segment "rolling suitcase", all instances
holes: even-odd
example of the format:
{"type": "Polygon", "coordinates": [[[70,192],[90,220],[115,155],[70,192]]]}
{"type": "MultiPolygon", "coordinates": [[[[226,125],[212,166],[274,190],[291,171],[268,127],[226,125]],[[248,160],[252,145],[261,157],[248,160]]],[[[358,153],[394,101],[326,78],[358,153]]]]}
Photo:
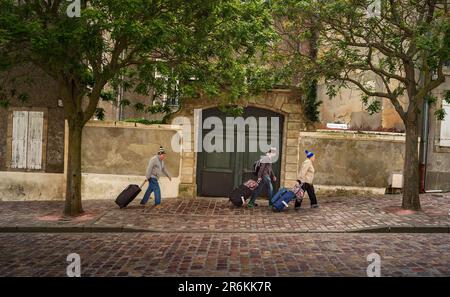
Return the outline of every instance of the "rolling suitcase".
{"type": "Polygon", "coordinates": [[[281,211],[289,206],[289,202],[293,200],[296,196],[294,192],[286,188],[281,188],[273,197],[271,201],[273,210],[277,211],[281,211]]]}
{"type": "Polygon", "coordinates": [[[230,193],[229,200],[232,204],[238,207],[241,207],[245,202],[252,194],[258,185],[258,183],[257,182],[253,180],[249,180],[241,185],[230,193]]]}
{"type": "Polygon", "coordinates": [[[242,184],[237,188],[232,191],[229,198],[230,198],[231,203],[236,206],[241,207],[250,196],[251,196],[252,192],[249,188],[242,184]]]}
{"type": "Polygon", "coordinates": [[[289,202],[295,199],[296,200],[301,203],[302,200],[304,195],[303,184],[299,180],[294,186],[292,189],[282,188],[274,195],[271,201],[273,206],[271,207],[275,211],[281,211],[285,208],[289,207],[289,202]]]}
{"type": "Polygon", "coordinates": [[[137,184],[132,184],[126,187],[118,196],[115,201],[115,202],[121,209],[125,207],[137,197],[137,196],[141,191],[142,186],[147,182],[145,180],[141,185],[141,186],[135,185],[137,184]]]}

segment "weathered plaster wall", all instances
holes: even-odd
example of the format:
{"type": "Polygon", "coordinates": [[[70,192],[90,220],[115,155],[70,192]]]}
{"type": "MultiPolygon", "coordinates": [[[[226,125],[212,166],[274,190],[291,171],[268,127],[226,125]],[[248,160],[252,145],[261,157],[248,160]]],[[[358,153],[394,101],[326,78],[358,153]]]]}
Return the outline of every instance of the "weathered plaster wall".
{"type": "Polygon", "coordinates": [[[318,84],[318,99],[323,102],[320,108],[321,126],[325,126],[328,123],[343,123],[348,124],[351,129],[360,130],[379,130],[380,128],[400,131],[404,131],[404,125],[401,119],[396,112],[393,106],[388,99],[380,99],[382,104],[382,112],[371,115],[367,112],[365,107],[361,100],[361,91],[356,88],[349,88],[341,89],[335,98],[330,99],[326,93],[326,88],[324,84],[318,84]]]}
{"type": "Polygon", "coordinates": [[[173,151],[171,144],[172,137],[177,133],[176,128],[169,125],[153,125],[149,126],[109,122],[100,122],[90,121],[84,129],[83,133],[82,154],[82,172],[87,173],[123,175],[137,175],[144,176],[149,159],[156,154],[161,144],[167,152],[165,163],[168,170],[172,176],[178,177],[180,169],[180,154],[173,151]]]}
{"type": "MultiPolygon", "coordinates": [[[[144,179],[146,168],[149,158],[157,152],[161,143],[167,152],[166,164],[173,178],[171,182],[163,176],[160,180],[160,184],[163,198],[177,197],[180,181],[179,173],[180,167],[180,154],[172,151],[170,143],[172,136],[180,130],[178,126],[147,126],[121,123],[123,124],[117,126],[110,122],[89,122],[83,131],[82,162],[82,200],[97,199],[106,199],[113,200],[129,184],[141,184],[144,179]]],[[[64,174],[55,174],[23,172],[0,172],[0,200],[63,200],[65,195],[65,181],[64,174]]],[[[141,199],[147,186],[145,185],[142,192],[137,199],[141,199]]]]}
{"type": "MultiPolygon", "coordinates": [[[[84,173],[82,176],[82,195],[83,199],[108,199],[112,200],[116,198],[120,192],[130,184],[134,184],[141,185],[143,181],[143,175],[126,175],[104,174],[100,174],[84,173]]],[[[163,199],[168,198],[173,198],[178,197],[178,188],[180,181],[180,177],[174,177],[170,182],[168,178],[162,177],[159,182],[163,199]]],[[[134,200],[139,201],[143,196],[148,185],[146,182],[141,193],[134,200]]],[[[150,195],[153,199],[154,194],[150,195]]]]}
{"type": "Polygon", "coordinates": [[[359,133],[347,132],[319,131],[317,132],[300,132],[300,140],[299,149],[301,156],[301,162],[305,157],[304,152],[306,149],[312,151],[316,154],[317,158],[315,165],[316,170],[314,183],[318,185],[335,186],[384,188],[388,186],[388,179],[391,172],[402,172],[404,157],[404,137],[400,134],[393,134],[359,133]]]}
{"type": "MultiPolygon", "coordinates": [[[[64,182],[64,174],[58,174],[39,173],[25,172],[0,172],[0,201],[5,201],[64,200],[65,193],[64,182]]],[[[143,176],[125,175],[97,174],[84,173],[82,176],[82,200],[102,199],[111,201],[115,199],[120,192],[130,184],[136,184],[141,185],[143,181],[143,176]]],[[[166,178],[160,178],[160,184],[163,199],[177,197],[178,193],[179,177],[174,177],[171,182],[166,178]]],[[[142,198],[147,187],[146,183],[141,193],[136,198],[136,202],[142,198]]]]}
{"type": "Polygon", "coordinates": [[[0,171],[0,201],[15,201],[38,200],[62,200],[64,197],[64,175],[62,174],[39,173],[25,172],[5,172],[0,171]]]}

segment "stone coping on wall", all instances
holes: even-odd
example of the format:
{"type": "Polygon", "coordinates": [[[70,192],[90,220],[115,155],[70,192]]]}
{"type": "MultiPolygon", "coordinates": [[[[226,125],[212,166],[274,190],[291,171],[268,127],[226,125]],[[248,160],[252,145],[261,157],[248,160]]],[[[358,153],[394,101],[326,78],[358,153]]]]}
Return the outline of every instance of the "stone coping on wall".
{"type": "Polygon", "coordinates": [[[307,137],[337,139],[359,140],[366,141],[378,141],[401,142],[405,142],[405,134],[403,133],[380,132],[366,131],[362,132],[358,131],[338,130],[329,130],[322,129],[314,131],[300,131],[300,138],[307,137]]]}
{"type": "Polygon", "coordinates": [[[104,121],[92,120],[87,123],[86,122],[86,126],[91,127],[106,127],[129,128],[151,129],[160,130],[182,130],[182,126],[181,125],[169,124],[155,124],[147,125],[143,124],[126,122],[122,121],[104,121]]]}
{"type": "Polygon", "coordinates": [[[372,187],[356,186],[334,185],[325,185],[315,184],[314,186],[316,190],[318,195],[333,196],[340,194],[340,196],[363,195],[384,195],[386,192],[386,188],[380,187],[372,187]]]}

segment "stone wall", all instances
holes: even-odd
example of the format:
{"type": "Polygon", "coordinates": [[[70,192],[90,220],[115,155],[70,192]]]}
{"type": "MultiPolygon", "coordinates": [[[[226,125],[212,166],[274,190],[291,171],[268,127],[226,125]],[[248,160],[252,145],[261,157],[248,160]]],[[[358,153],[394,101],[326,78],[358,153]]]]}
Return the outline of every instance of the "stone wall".
{"type": "Polygon", "coordinates": [[[171,144],[172,138],[175,134],[180,133],[180,127],[171,125],[144,125],[120,122],[98,121],[90,121],[83,130],[82,157],[82,195],[87,199],[102,199],[115,197],[129,184],[141,184],[144,179],[149,158],[155,156],[161,144],[167,153],[165,163],[172,178],[171,182],[164,175],[159,179],[163,198],[177,197],[180,180],[181,157],[179,153],[173,151],[171,144]]]}
{"type": "Polygon", "coordinates": [[[116,122],[102,122],[90,121],[83,130],[82,155],[82,173],[112,174],[119,175],[144,175],[149,159],[158,152],[160,145],[166,150],[167,154],[165,162],[167,168],[171,175],[175,177],[179,176],[180,164],[180,155],[172,150],[171,143],[172,137],[178,132],[177,128],[169,125],[145,125],[116,122]]]}
{"type": "Polygon", "coordinates": [[[64,174],[46,173],[24,172],[10,172],[0,171],[0,201],[19,201],[42,200],[63,200],[65,191],[64,186],[64,174]]]}
{"type": "Polygon", "coordinates": [[[337,131],[320,131],[316,132],[300,132],[299,150],[302,156],[301,161],[305,158],[304,150],[308,150],[312,151],[316,154],[317,158],[315,165],[315,175],[314,184],[329,186],[343,187],[386,188],[388,185],[388,180],[391,173],[403,171],[404,153],[404,137],[402,134],[392,133],[386,134],[370,132],[366,133],[362,133],[337,131]]]}
{"type": "MultiPolygon", "coordinates": [[[[147,162],[158,150],[161,144],[167,151],[166,165],[172,177],[172,182],[165,177],[160,178],[160,185],[163,198],[177,197],[180,181],[180,169],[181,163],[180,154],[172,151],[170,142],[173,135],[179,132],[180,127],[168,125],[148,126],[136,124],[90,121],[83,130],[82,155],[82,200],[99,199],[113,200],[128,184],[143,184],[147,162]]],[[[63,173],[57,174],[30,172],[0,172],[0,200],[63,200],[65,195],[65,177],[63,173]]],[[[140,199],[146,191],[142,191],[136,199],[140,199]]],[[[67,148],[64,156],[67,160],[67,148]]]]}
{"type": "MultiPolygon", "coordinates": [[[[356,130],[378,131],[383,129],[383,131],[387,130],[392,131],[404,131],[404,125],[401,119],[388,99],[380,98],[382,108],[381,112],[370,115],[366,110],[366,108],[361,100],[361,91],[355,87],[344,88],[340,90],[335,98],[331,99],[326,94],[326,88],[324,84],[318,84],[318,98],[322,103],[319,109],[321,121],[319,127],[325,127],[327,123],[343,123],[348,124],[351,129],[356,130]]],[[[407,102],[403,97],[402,102],[407,102]]]]}

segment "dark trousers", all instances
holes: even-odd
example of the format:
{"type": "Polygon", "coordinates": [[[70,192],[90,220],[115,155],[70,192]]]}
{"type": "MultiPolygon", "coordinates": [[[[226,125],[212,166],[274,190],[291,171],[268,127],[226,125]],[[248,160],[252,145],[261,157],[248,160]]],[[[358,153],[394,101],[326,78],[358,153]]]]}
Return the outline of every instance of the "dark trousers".
{"type": "MultiPolygon", "coordinates": [[[[314,188],[312,184],[305,183],[302,185],[302,189],[307,192],[312,205],[318,204],[317,203],[317,199],[316,197],[314,188]]],[[[296,207],[300,207],[301,205],[301,201],[297,201],[296,199],[295,206],[296,207]]]]}

